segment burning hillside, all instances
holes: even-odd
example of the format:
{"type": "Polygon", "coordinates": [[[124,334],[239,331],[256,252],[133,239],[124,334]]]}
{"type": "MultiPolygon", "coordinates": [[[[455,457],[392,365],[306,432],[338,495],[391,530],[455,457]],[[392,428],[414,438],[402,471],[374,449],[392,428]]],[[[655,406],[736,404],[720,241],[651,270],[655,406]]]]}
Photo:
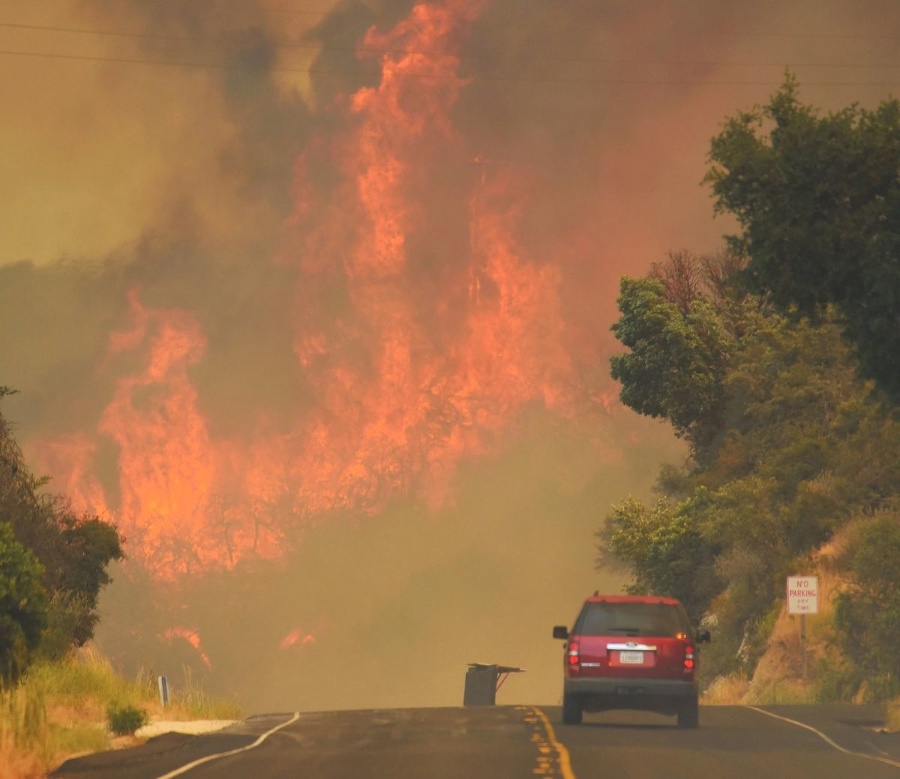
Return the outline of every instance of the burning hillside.
{"type": "MultiPolygon", "coordinates": [[[[248,0],[56,0],[48,4],[9,4],[4,58],[10,173],[0,183],[10,210],[0,275],[0,383],[21,390],[3,409],[17,424],[28,461],[81,511],[100,513],[120,525],[128,557],[108,595],[100,637],[116,658],[160,668],[173,646],[248,702],[314,706],[452,701],[467,661],[493,661],[549,669],[532,700],[555,688],[556,645],[533,637],[567,616],[557,609],[596,585],[591,538],[609,505],[630,490],[647,491],[661,458],[682,454],[668,431],[620,410],[608,366],[619,276],[642,273],[670,248],[717,249],[724,226],[711,223],[708,198],[700,187],[708,141],[725,115],[769,94],[789,63],[811,61],[821,50],[801,11],[705,1],[672,14],[669,3],[359,0],[319,3],[248,0]],[[349,662],[361,663],[366,684],[337,694],[329,680],[349,662]],[[399,656],[409,671],[406,693],[388,686],[399,656]],[[251,684],[247,667],[261,657],[270,677],[251,684]],[[806,36],[765,38],[766,31],[789,29],[806,36]]],[[[841,30],[858,16],[836,2],[816,5],[821,25],[841,30]]],[[[847,37],[848,61],[893,51],[888,38],[855,50],[847,37]]],[[[893,5],[869,11],[880,32],[897,23],[893,5]]]]}
{"type": "Polygon", "coordinates": [[[586,395],[574,373],[559,293],[560,273],[550,257],[531,256],[518,238],[528,186],[510,165],[494,171],[454,129],[452,115],[465,81],[459,72],[458,48],[478,9],[471,3],[421,4],[385,33],[372,28],[360,43],[359,58],[378,58],[377,85],[363,87],[328,109],[339,129],[326,136],[315,133],[296,163],[295,202],[278,254],[259,261],[288,268],[293,290],[289,315],[293,354],[303,374],[303,406],[284,429],[247,427],[238,438],[213,435],[192,372],[212,348],[204,328],[189,309],[146,305],[139,287],[129,289],[127,322],[110,334],[98,371],[119,377],[96,425],[65,441],[51,440],[35,447],[81,511],[111,515],[126,535],[131,558],[166,576],[235,563],[246,555],[273,556],[309,517],[335,510],[377,511],[397,497],[417,496],[437,508],[448,499],[448,482],[460,461],[487,452],[530,403],[564,414],[572,410],[573,394],[586,395]],[[91,459],[104,437],[116,445],[117,482],[112,489],[98,478],[91,459]],[[49,459],[61,446],[67,456],[49,459]]]}

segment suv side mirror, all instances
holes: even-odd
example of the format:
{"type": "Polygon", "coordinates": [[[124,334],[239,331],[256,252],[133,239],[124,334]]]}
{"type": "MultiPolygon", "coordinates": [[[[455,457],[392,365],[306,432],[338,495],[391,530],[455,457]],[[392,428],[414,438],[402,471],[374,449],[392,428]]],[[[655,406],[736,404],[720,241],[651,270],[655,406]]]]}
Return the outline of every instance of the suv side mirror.
{"type": "Polygon", "coordinates": [[[566,626],[554,626],[553,631],[553,637],[556,639],[567,640],[569,636],[568,630],[566,626]]]}
{"type": "Polygon", "coordinates": [[[696,635],[696,639],[697,643],[710,643],[711,639],[711,635],[709,630],[703,629],[699,629],[696,635]]]}

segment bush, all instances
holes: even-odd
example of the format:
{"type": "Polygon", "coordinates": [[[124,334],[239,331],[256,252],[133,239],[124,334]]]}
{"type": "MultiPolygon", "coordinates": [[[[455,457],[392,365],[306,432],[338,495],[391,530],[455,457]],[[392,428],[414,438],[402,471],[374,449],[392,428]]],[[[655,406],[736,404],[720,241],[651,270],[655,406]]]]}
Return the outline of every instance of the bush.
{"type": "Polygon", "coordinates": [[[879,699],[890,698],[900,693],[900,660],[896,648],[900,642],[900,591],[897,584],[900,579],[900,511],[886,511],[860,522],[846,562],[851,584],[835,598],[835,624],[841,649],[865,677],[875,697],[879,699]]]}
{"type": "Polygon", "coordinates": [[[148,716],[146,711],[130,705],[121,705],[114,702],[107,707],[107,718],[110,729],[116,736],[133,735],[137,730],[148,722],[148,716]]]}
{"type": "MultiPolygon", "coordinates": [[[[69,648],[82,646],[91,639],[98,619],[97,606],[100,590],[111,581],[107,568],[112,561],[123,559],[122,537],[113,525],[94,516],[75,514],[64,496],[45,492],[49,478],[31,475],[8,421],[0,415],[0,572],[0,674],[6,683],[15,682],[33,659],[34,649],[47,620],[48,596],[54,600],[49,604],[51,629],[42,650],[44,658],[59,659],[69,648]]],[[[10,389],[0,386],[0,398],[13,393],[10,389]]]]}
{"type": "Polygon", "coordinates": [[[88,597],[81,593],[66,591],[55,591],[50,597],[47,613],[47,624],[41,638],[37,653],[41,659],[52,661],[63,660],[78,644],[76,638],[82,625],[93,624],[96,620],[96,616],[92,611],[93,607],[88,597]]]}
{"type": "Polygon", "coordinates": [[[856,666],[852,664],[840,654],[832,652],[821,659],[816,668],[815,679],[815,692],[816,702],[820,703],[851,702],[857,694],[865,680],[865,674],[856,666]]]}
{"type": "Polygon", "coordinates": [[[16,541],[8,523],[0,522],[0,685],[14,683],[26,669],[39,642],[47,620],[47,596],[41,581],[43,571],[34,554],[16,541]]]}

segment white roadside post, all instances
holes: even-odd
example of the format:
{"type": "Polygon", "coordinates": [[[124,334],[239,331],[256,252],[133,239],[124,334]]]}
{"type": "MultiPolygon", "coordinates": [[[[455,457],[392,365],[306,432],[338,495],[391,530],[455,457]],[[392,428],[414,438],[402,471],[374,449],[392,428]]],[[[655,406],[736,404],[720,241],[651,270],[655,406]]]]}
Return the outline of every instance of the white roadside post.
{"type": "Polygon", "coordinates": [[[158,684],[160,697],[160,701],[163,707],[166,707],[169,703],[169,690],[167,677],[163,675],[158,677],[158,684]]]}
{"type": "Polygon", "coordinates": [[[807,678],[806,629],[806,614],[818,614],[818,576],[788,576],[787,581],[787,594],[788,614],[800,614],[802,664],[804,682],[807,678]]]}

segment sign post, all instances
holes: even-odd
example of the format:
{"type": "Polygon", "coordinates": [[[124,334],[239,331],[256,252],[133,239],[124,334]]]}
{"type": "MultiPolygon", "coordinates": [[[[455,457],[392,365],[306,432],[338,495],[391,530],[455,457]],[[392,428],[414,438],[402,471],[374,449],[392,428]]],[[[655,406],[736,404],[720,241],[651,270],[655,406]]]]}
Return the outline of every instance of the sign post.
{"type": "Polygon", "coordinates": [[[160,697],[160,701],[163,707],[167,706],[169,703],[169,688],[166,676],[158,676],[158,684],[160,697]]]}
{"type": "Polygon", "coordinates": [[[788,576],[787,581],[787,594],[788,614],[800,614],[800,630],[803,676],[803,680],[807,681],[806,622],[806,614],[818,614],[818,576],[788,576]]]}

